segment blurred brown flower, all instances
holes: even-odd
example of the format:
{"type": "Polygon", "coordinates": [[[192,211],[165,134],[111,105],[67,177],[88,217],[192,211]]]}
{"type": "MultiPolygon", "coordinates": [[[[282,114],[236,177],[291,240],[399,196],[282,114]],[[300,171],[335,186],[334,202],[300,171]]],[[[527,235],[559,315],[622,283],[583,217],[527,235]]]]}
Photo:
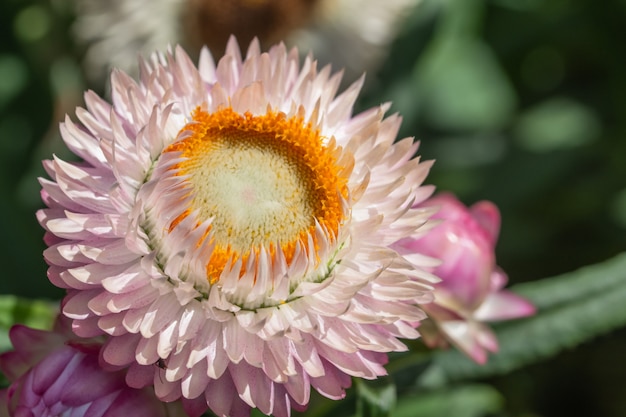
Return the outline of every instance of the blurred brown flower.
{"type": "Polygon", "coordinates": [[[389,45],[397,34],[402,22],[419,0],[230,0],[75,0],[77,17],[74,32],[78,43],[86,46],[84,70],[88,79],[94,86],[102,86],[112,67],[117,67],[136,77],[138,55],[146,56],[155,50],[164,51],[168,45],[182,44],[194,59],[203,45],[207,45],[216,57],[221,57],[230,34],[236,36],[241,45],[247,45],[256,36],[264,48],[283,40],[288,46],[296,46],[305,53],[312,51],[322,64],[332,63],[335,69],[346,68],[345,81],[352,81],[365,71],[374,71],[385,56],[389,45]]]}

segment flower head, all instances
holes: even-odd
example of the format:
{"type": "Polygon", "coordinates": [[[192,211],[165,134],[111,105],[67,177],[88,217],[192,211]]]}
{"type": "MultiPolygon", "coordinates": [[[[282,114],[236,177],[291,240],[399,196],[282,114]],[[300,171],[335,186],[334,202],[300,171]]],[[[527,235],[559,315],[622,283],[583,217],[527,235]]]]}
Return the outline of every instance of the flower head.
{"type": "Polygon", "coordinates": [[[440,207],[433,219],[443,220],[423,237],[403,239],[393,246],[401,253],[420,253],[440,259],[442,263],[432,271],[443,280],[435,285],[435,301],[424,307],[436,328],[426,321],[420,329],[425,341],[432,345],[444,345],[447,339],[478,363],[485,363],[488,351],[495,352],[498,348],[497,338],[484,322],[524,317],[534,313],[534,307],[527,300],[503,289],[507,281],[507,275],[496,266],[494,252],[500,226],[500,215],[496,205],[485,200],[468,208],[451,194],[440,194],[419,205],[425,207],[440,207]]]}
{"type": "Polygon", "coordinates": [[[76,20],[74,31],[77,42],[86,46],[85,62],[86,76],[94,83],[103,83],[111,67],[120,68],[131,74],[136,74],[136,57],[140,54],[146,56],[156,50],[165,50],[171,42],[183,44],[194,57],[202,45],[208,45],[212,53],[221,55],[226,41],[231,34],[235,34],[241,43],[246,44],[258,36],[262,45],[271,45],[281,39],[287,39],[288,44],[297,46],[303,51],[312,50],[321,62],[330,62],[346,69],[350,82],[365,71],[371,72],[379,67],[403,21],[421,0],[230,0],[226,2],[222,0],[76,0],[76,20]]]}
{"type": "Polygon", "coordinates": [[[102,81],[112,66],[134,73],[136,68],[136,58],[138,54],[148,54],[155,50],[164,50],[172,42],[178,42],[197,52],[204,45],[208,45],[213,52],[221,54],[230,34],[236,34],[240,42],[247,43],[257,36],[264,45],[270,45],[288,36],[291,31],[304,25],[310,18],[318,0],[230,0],[226,2],[219,0],[75,0],[77,19],[74,29],[77,41],[88,44],[86,55],[87,75],[94,80],[102,81]]]}
{"type": "Polygon", "coordinates": [[[76,339],[69,330],[69,323],[60,321],[55,332],[49,332],[16,325],[11,330],[9,335],[16,350],[0,355],[0,368],[12,383],[8,389],[0,391],[0,415],[9,416],[55,417],[60,416],[85,417],[113,417],[117,416],[160,417],[183,415],[178,405],[167,405],[159,401],[149,389],[139,390],[130,388],[126,385],[123,372],[106,372],[99,367],[99,344],[93,341],[87,342],[76,339]]]}
{"type": "Polygon", "coordinates": [[[57,158],[44,164],[52,180],[41,180],[46,208],[37,214],[50,247],[45,251],[51,282],[68,290],[62,312],[73,320],[73,330],[80,336],[110,335],[101,356],[110,366],[128,367],[127,382],[137,388],[153,383],[158,397],[167,402],[182,397],[189,413],[198,415],[208,407],[220,415],[241,416],[253,407],[280,417],[308,403],[311,387],[330,398],[342,398],[351,376],[374,378],[385,373],[386,352],[406,349],[400,338],[417,338],[414,325],[425,316],[417,304],[430,301],[434,277],[419,266],[423,256],[401,256],[389,246],[418,230],[433,210],[411,207],[431,195],[431,187],[420,186],[431,165],[412,158],[417,148],[410,137],[394,144],[400,120],[396,115],[382,119],[388,104],[353,116],[352,108],[361,84],[356,83],[336,97],[340,75],[331,75],[329,67],[319,70],[310,58],[300,68],[297,51],[279,45],[262,54],[254,41],[244,61],[233,38],[217,67],[205,49],[197,69],[182,50],[141,63],[141,81],[137,84],[122,72],[112,73],[112,106],[91,93],[85,95],[87,110],[77,110],[80,126],[67,119],[61,129],[65,142],[85,163],[68,163],[57,158]]]}

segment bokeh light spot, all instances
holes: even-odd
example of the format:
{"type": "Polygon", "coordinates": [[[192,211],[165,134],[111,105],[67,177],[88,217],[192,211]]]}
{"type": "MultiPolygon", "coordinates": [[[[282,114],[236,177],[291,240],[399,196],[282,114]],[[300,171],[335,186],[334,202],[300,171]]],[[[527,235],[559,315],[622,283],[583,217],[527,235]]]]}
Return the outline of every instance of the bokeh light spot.
{"type": "Polygon", "coordinates": [[[48,11],[44,7],[36,5],[28,7],[19,12],[14,21],[14,28],[16,37],[24,41],[30,42],[39,40],[46,36],[51,27],[51,17],[48,11]]]}
{"type": "Polygon", "coordinates": [[[599,136],[601,127],[600,121],[590,108],[579,102],[565,97],[556,97],[548,100],[526,111],[519,119],[514,130],[516,138],[523,147],[529,150],[537,152],[545,152],[563,148],[572,148],[589,143],[599,136]]]}
{"type": "Polygon", "coordinates": [[[27,80],[28,69],[22,60],[12,55],[0,55],[0,109],[18,94],[20,93],[26,84],[27,80]]]}

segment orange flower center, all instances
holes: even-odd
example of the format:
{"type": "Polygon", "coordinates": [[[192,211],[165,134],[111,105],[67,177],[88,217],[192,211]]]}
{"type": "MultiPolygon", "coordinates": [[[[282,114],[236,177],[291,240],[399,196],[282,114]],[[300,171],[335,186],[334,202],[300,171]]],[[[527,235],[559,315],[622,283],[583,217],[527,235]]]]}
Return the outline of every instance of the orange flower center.
{"type": "Polygon", "coordinates": [[[193,120],[181,130],[182,139],[167,147],[164,152],[180,152],[184,160],[172,167],[176,175],[187,177],[187,183],[192,193],[191,204],[169,226],[170,232],[184,219],[192,213],[197,213],[198,225],[211,218],[203,239],[210,238],[215,247],[206,266],[207,278],[211,284],[216,283],[227,264],[233,265],[240,258],[244,268],[251,254],[258,254],[262,247],[273,255],[280,247],[288,264],[292,260],[298,243],[307,250],[310,240],[317,247],[316,222],[321,225],[330,238],[335,238],[345,215],[342,200],[347,198],[348,191],[345,170],[337,164],[338,151],[333,142],[325,145],[318,130],[314,129],[299,116],[287,117],[284,113],[269,111],[265,115],[239,114],[229,108],[222,108],[212,114],[197,108],[193,114],[193,120]]]}

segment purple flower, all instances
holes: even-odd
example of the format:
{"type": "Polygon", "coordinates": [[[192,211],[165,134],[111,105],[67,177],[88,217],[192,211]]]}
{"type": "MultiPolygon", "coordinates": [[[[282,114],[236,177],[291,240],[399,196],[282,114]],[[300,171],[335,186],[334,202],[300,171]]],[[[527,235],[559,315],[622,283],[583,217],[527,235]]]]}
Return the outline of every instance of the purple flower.
{"type": "Polygon", "coordinates": [[[484,322],[516,318],[532,315],[536,309],[529,301],[503,289],[507,281],[507,275],[496,266],[494,251],[500,227],[500,216],[498,208],[490,201],[481,201],[468,208],[453,195],[444,193],[431,198],[418,206],[423,207],[439,206],[439,211],[431,218],[443,221],[426,234],[401,240],[394,246],[401,254],[420,253],[440,259],[441,263],[431,271],[443,280],[435,286],[435,302],[423,306],[432,321],[422,323],[420,330],[426,343],[432,346],[445,347],[449,341],[478,363],[486,363],[488,351],[497,352],[498,342],[493,332],[484,322]]]}
{"type": "Polygon", "coordinates": [[[130,388],[126,385],[123,372],[106,372],[99,365],[100,344],[93,340],[83,341],[70,337],[69,329],[64,329],[59,324],[55,332],[36,330],[20,325],[14,325],[10,332],[10,338],[16,350],[0,355],[0,369],[12,383],[7,389],[0,391],[0,417],[116,417],[121,416],[144,417],[159,417],[184,416],[179,404],[166,404],[159,401],[149,389],[141,390],[130,388]]]}

